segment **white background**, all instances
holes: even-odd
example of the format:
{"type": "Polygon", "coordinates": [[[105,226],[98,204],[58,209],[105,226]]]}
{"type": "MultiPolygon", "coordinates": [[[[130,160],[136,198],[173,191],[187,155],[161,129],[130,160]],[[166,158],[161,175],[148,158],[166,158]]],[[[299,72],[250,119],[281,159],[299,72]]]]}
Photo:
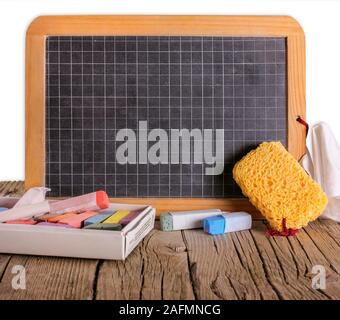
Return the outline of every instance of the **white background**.
{"type": "Polygon", "coordinates": [[[142,0],[0,0],[0,148],[1,152],[0,161],[0,180],[24,179],[24,50],[25,32],[29,24],[36,16],[50,14],[223,14],[227,15],[238,14],[291,15],[299,21],[305,31],[307,47],[307,120],[311,123],[322,120],[329,123],[340,142],[340,103],[339,99],[340,85],[340,2],[334,1],[301,0],[297,1],[279,0],[142,0]]]}

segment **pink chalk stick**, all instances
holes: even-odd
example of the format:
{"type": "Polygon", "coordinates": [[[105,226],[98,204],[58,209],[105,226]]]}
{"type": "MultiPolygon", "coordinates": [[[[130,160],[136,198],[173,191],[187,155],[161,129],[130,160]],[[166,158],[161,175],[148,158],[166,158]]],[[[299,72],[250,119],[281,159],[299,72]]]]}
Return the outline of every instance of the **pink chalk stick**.
{"type": "Polygon", "coordinates": [[[87,194],[58,201],[50,202],[50,213],[54,214],[55,213],[62,214],[66,212],[83,212],[87,211],[105,209],[109,207],[109,200],[106,192],[102,191],[98,191],[87,194]]]}
{"type": "Polygon", "coordinates": [[[60,220],[59,223],[66,224],[71,226],[75,228],[81,228],[85,220],[99,213],[92,211],[86,211],[86,212],[78,214],[75,216],[68,217],[60,220]]]}

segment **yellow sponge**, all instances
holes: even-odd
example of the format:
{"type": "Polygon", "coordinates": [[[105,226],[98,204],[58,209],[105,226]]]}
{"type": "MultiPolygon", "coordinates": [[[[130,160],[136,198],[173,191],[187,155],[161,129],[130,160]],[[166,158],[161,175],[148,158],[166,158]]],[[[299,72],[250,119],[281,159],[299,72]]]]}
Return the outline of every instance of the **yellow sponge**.
{"type": "Polygon", "coordinates": [[[282,224],[284,218],[285,220],[287,229],[298,229],[306,225],[317,218],[325,208],[327,204],[327,197],[318,184],[312,180],[291,154],[287,152],[283,145],[279,142],[264,142],[255,149],[243,157],[240,161],[236,163],[233,169],[233,177],[240,187],[244,195],[248,197],[251,202],[263,215],[268,221],[273,230],[282,231],[282,224]]]}

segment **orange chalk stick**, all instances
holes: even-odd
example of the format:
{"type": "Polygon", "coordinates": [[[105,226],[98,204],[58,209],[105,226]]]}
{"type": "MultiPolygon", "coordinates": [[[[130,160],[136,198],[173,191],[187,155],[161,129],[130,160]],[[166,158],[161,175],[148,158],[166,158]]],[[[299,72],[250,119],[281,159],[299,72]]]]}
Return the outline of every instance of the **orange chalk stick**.
{"type": "MultiPolygon", "coordinates": [[[[56,223],[63,219],[76,216],[78,215],[74,212],[69,212],[64,214],[63,214],[48,218],[45,220],[48,222],[56,223]]],[[[42,218],[44,217],[40,217],[42,218]]],[[[44,219],[40,219],[42,220],[44,219]]]]}
{"type": "Polygon", "coordinates": [[[77,214],[74,216],[70,216],[63,219],[59,220],[59,223],[61,223],[69,225],[75,228],[81,228],[85,220],[99,213],[92,211],[86,211],[86,212],[78,214],[77,214]]]}

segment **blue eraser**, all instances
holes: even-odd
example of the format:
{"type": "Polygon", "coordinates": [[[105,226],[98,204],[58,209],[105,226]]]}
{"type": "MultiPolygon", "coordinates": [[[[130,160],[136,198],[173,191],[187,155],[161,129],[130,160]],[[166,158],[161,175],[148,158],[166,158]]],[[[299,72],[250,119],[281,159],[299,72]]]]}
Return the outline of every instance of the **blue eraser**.
{"type": "Polygon", "coordinates": [[[204,232],[209,233],[207,234],[215,235],[224,234],[225,230],[225,218],[221,215],[216,215],[218,216],[214,216],[206,218],[203,221],[203,226],[204,232]]]}
{"type": "Polygon", "coordinates": [[[8,210],[8,208],[2,207],[0,207],[0,212],[8,210]]]}

